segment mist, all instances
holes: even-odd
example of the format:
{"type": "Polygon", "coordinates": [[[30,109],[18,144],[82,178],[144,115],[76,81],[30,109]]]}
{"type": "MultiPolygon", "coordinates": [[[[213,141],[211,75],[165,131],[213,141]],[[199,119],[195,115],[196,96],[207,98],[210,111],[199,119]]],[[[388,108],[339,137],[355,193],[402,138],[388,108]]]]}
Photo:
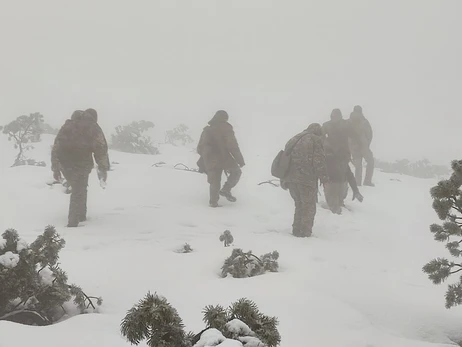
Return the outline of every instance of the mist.
{"type": "Polygon", "coordinates": [[[427,158],[438,164],[446,164],[460,156],[459,140],[462,123],[458,103],[462,90],[462,43],[460,39],[462,4],[459,0],[431,1],[427,0],[383,1],[364,0],[336,1],[182,1],[87,1],[69,2],[46,0],[38,2],[30,1],[1,2],[0,33],[2,48],[0,71],[0,90],[2,110],[0,120],[2,125],[23,114],[41,112],[50,124],[58,127],[77,109],[92,107],[98,110],[100,123],[108,137],[115,126],[135,120],[151,120],[156,124],[159,142],[163,141],[162,131],[179,123],[186,123],[196,136],[218,108],[229,112],[244,153],[275,153],[291,136],[307,127],[310,123],[328,121],[332,108],[340,108],[347,119],[355,104],[361,104],[376,133],[372,148],[376,157],[385,160],[427,158]]]}

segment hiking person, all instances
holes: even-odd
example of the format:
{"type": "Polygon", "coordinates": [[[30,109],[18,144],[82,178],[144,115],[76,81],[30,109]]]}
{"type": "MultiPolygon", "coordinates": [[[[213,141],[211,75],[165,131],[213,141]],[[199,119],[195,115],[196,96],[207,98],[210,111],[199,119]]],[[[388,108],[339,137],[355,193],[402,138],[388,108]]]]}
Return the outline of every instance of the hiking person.
{"type": "Polygon", "coordinates": [[[245,166],[245,162],[237,141],[232,125],[228,122],[229,116],[227,112],[223,110],[219,110],[204,129],[201,136],[197,149],[200,158],[198,164],[200,172],[206,172],[210,189],[210,199],[209,203],[212,208],[221,207],[218,203],[221,195],[231,202],[235,202],[238,200],[232,195],[231,191],[238,183],[242,174],[241,168],[245,166]],[[223,172],[227,174],[227,181],[221,189],[221,183],[223,172]]]}
{"type": "Polygon", "coordinates": [[[350,148],[352,153],[353,161],[355,168],[355,177],[358,186],[361,186],[362,182],[363,162],[363,158],[366,162],[366,171],[364,179],[364,186],[376,186],[372,183],[372,179],[374,171],[374,157],[370,147],[373,137],[373,131],[369,122],[365,117],[361,106],[357,105],[354,109],[350,116],[350,123],[356,136],[350,141],[350,148]]]}
{"type": "Polygon", "coordinates": [[[336,214],[341,214],[345,199],[347,195],[349,182],[353,192],[353,200],[357,199],[362,202],[363,198],[359,191],[358,187],[355,181],[351,179],[352,175],[349,165],[351,158],[349,147],[349,139],[354,138],[355,134],[352,130],[350,123],[344,119],[340,109],[334,109],[331,114],[331,120],[324,123],[322,127],[325,138],[324,145],[326,160],[327,173],[330,181],[324,185],[324,192],[327,204],[330,210],[336,214]]]}
{"type": "Polygon", "coordinates": [[[281,186],[285,189],[289,191],[295,203],[295,212],[293,226],[293,235],[297,237],[311,237],[316,212],[316,208],[318,189],[318,180],[323,184],[328,183],[321,125],[313,122],[306,130],[292,138],[286,145],[285,151],[291,155],[291,163],[288,173],[281,181],[281,186]]]}
{"type": "Polygon", "coordinates": [[[56,181],[62,181],[61,172],[71,187],[71,193],[68,220],[68,227],[76,227],[87,218],[87,188],[89,175],[94,165],[93,156],[98,166],[98,172],[104,182],[107,178],[107,172],[110,168],[107,143],[104,135],[101,129],[97,123],[97,112],[91,108],[85,111],[75,111],[70,119],[65,122],[55,139],[52,151],[51,157],[53,176],[56,181]]]}

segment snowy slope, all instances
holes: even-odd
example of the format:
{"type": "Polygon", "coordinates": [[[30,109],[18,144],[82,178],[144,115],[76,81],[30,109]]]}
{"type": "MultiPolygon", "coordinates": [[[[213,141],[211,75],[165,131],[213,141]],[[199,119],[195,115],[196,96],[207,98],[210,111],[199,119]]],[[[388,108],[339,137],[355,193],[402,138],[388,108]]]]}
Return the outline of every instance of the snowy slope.
{"type": "MultiPolygon", "coordinates": [[[[279,317],[282,347],[390,347],[450,346],[453,340],[462,339],[462,309],[444,310],[444,286],[433,286],[420,269],[431,258],[445,254],[444,248],[433,241],[427,226],[436,220],[428,192],[434,181],[377,173],[377,188],[363,188],[365,203],[349,203],[350,210],[338,217],[319,207],[313,238],[299,239],[290,236],[293,208],[293,203],[287,192],[269,185],[257,186],[259,182],[270,179],[268,165],[272,158],[266,153],[248,157],[241,185],[236,190],[238,203],[214,210],[208,208],[208,189],[204,175],[171,169],[173,165],[180,162],[192,167],[198,158],[190,149],[164,147],[160,156],[132,155],[111,151],[111,160],[119,163],[110,171],[107,190],[100,189],[94,171],[90,179],[89,196],[89,220],[77,229],[66,229],[68,198],[58,187],[49,188],[45,183],[52,177],[49,168],[29,167],[8,168],[14,155],[7,141],[0,139],[0,204],[1,210],[0,231],[14,226],[27,241],[33,241],[47,224],[54,224],[67,243],[60,260],[71,281],[80,285],[90,294],[104,297],[104,303],[100,314],[78,316],[51,327],[27,327],[0,321],[0,347],[18,347],[34,345],[52,347],[72,347],[129,346],[119,333],[119,324],[126,311],[149,290],[166,296],[183,318],[187,329],[198,332],[203,329],[201,310],[208,304],[228,304],[243,296],[256,301],[262,312],[279,317]],[[232,250],[220,244],[218,237],[226,229],[233,231],[235,246],[261,254],[275,250],[280,252],[281,272],[250,279],[220,279],[219,274],[222,263],[232,250]],[[187,241],[195,250],[190,254],[179,254],[174,251],[187,241]],[[165,160],[167,167],[157,168],[151,164],[165,160]]],[[[49,160],[51,138],[47,138],[35,148],[33,158],[49,160]]]]}

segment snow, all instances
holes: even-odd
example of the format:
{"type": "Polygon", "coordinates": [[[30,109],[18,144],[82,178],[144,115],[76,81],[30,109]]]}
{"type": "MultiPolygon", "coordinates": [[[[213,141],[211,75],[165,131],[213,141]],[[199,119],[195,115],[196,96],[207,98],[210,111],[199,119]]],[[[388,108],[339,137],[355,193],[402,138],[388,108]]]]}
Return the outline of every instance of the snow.
{"type": "MultiPolygon", "coordinates": [[[[33,242],[49,223],[54,225],[66,242],[59,261],[69,277],[69,282],[79,284],[89,296],[103,296],[104,302],[99,314],[80,315],[53,326],[40,328],[0,322],[0,347],[41,345],[49,347],[94,347],[105,346],[120,347],[129,345],[120,334],[120,323],[126,312],[149,291],[164,295],[183,318],[187,330],[198,332],[204,328],[201,312],[206,305],[228,305],[244,296],[255,301],[264,314],[278,317],[283,347],[301,346],[344,347],[372,346],[377,347],[447,347],[462,339],[462,306],[447,311],[444,306],[445,285],[434,286],[420,269],[432,258],[448,255],[443,245],[434,241],[428,227],[437,221],[428,191],[437,181],[377,173],[376,188],[363,187],[364,203],[346,202],[350,210],[337,217],[319,206],[313,237],[306,240],[290,236],[294,204],[287,192],[269,185],[257,186],[261,182],[270,179],[269,168],[274,152],[244,152],[247,162],[241,182],[234,192],[239,201],[234,204],[223,201],[223,209],[208,208],[208,188],[205,177],[200,174],[172,169],[178,162],[194,168],[198,157],[188,148],[161,146],[161,156],[151,156],[111,152],[111,160],[118,162],[108,176],[107,189],[101,189],[95,170],[91,175],[89,186],[89,220],[76,229],[66,228],[69,197],[57,186],[50,187],[45,184],[51,177],[49,158],[53,137],[45,137],[28,156],[48,163],[47,168],[29,166],[10,168],[14,158],[14,151],[6,140],[0,136],[0,211],[0,231],[14,227],[26,242],[33,242]],[[234,248],[224,248],[218,237],[226,230],[231,230],[235,247],[261,254],[278,250],[280,272],[244,279],[220,278],[221,266],[234,248]],[[195,251],[189,254],[176,253],[177,246],[188,242],[195,251]],[[151,165],[161,161],[168,163],[158,168],[151,165]]],[[[239,342],[227,341],[223,343],[239,346],[239,342]]]]}
{"type": "Polygon", "coordinates": [[[40,271],[40,275],[42,283],[46,285],[50,286],[52,285],[55,278],[53,273],[47,266],[40,271]]]}
{"type": "Polygon", "coordinates": [[[204,347],[222,345],[220,344],[226,340],[226,339],[219,330],[215,329],[209,329],[202,333],[200,340],[193,346],[196,347],[204,347]]]}
{"type": "MultiPolygon", "coordinates": [[[[202,334],[200,340],[193,346],[196,347],[243,347],[242,343],[236,340],[226,339],[219,330],[215,329],[208,329],[202,334]]],[[[249,347],[253,347],[251,344],[249,347]]]]}
{"type": "Polygon", "coordinates": [[[237,319],[233,319],[235,320],[232,320],[226,324],[226,327],[229,332],[237,334],[239,336],[250,336],[254,335],[254,334],[248,325],[241,321],[237,319]]]}
{"type": "Polygon", "coordinates": [[[25,240],[21,239],[17,242],[17,251],[20,252],[25,249],[28,248],[28,244],[25,240]]]}
{"type": "Polygon", "coordinates": [[[266,347],[258,338],[252,337],[240,337],[239,340],[246,345],[244,346],[246,347],[266,347]]]}
{"type": "Polygon", "coordinates": [[[16,267],[19,262],[20,258],[18,254],[13,253],[10,251],[9,251],[2,255],[0,255],[0,265],[10,269],[16,267]]]}

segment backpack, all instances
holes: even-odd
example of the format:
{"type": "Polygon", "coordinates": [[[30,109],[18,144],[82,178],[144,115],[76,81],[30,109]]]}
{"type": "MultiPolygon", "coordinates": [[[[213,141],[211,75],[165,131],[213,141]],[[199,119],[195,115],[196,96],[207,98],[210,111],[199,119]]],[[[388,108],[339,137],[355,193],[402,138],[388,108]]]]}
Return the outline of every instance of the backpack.
{"type": "Polygon", "coordinates": [[[307,134],[301,136],[291,147],[286,150],[281,150],[277,155],[273,161],[271,168],[271,174],[275,177],[280,179],[284,179],[287,175],[289,171],[292,160],[291,154],[293,150],[300,141],[304,137],[309,134],[307,134]]]}
{"type": "Polygon", "coordinates": [[[57,138],[59,145],[58,155],[60,160],[65,159],[76,160],[78,161],[87,159],[93,153],[93,144],[95,136],[95,125],[90,121],[86,119],[81,119],[77,120],[68,120],[63,126],[57,136],[57,138]]]}

